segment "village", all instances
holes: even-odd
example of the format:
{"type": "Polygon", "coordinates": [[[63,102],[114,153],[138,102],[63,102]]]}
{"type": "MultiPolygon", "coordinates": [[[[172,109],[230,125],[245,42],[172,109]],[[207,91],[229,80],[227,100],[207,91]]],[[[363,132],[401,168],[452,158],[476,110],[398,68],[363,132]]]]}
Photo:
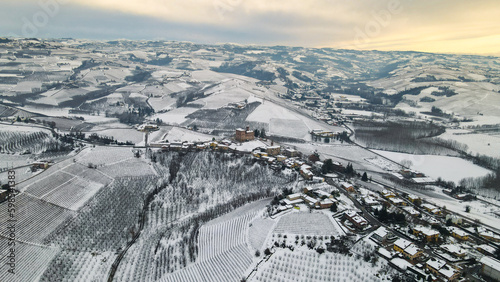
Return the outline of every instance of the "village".
{"type": "MultiPolygon", "coordinates": [[[[429,203],[423,198],[396,189],[369,179],[365,172],[362,176],[354,171],[351,164],[343,164],[329,159],[321,161],[317,155],[307,156],[294,148],[279,145],[273,141],[265,138],[256,138],[254,132],[249,127],[236,129],[234,137],[197,143],[177,141],[146,142],[149,132],[156,131],[157,127],[153,125],[142,125],[137,129],[145,133],[145,147],[165,151],[188,152],[206,150],[231,153],[238,155],[250,154],[255,161],[273,169],[302,179],[310,187],[297,191],[286,190],[274,198],[269,214],[275,216],[292,211],[308,212],[319,209],[339,222],[347,235],[368,238],[378,245],[377,254],[396,269],[421,281],[483,281],[481,277],[500,281],[500,262],[497,258],[499,254],[500,235],[489,229],[479,222],[464,218],[444,208],[429,203]],[[377,191],[369,188],[377,184],[381,189],[377,191]]],[[[436,181],[417,171],[409,169],[402,169],[398,172],[392,172],[392,179],[397,183],[404,181],[418,185],[435,184],[436,181]]],[[[314,130],[310,133],[319,138],[337,138],[344,133],[314,130]]],[[[443,192],[463,201],[474,200],[472,195],[464,193],[455,193],[447,188],[443,192]]],[[[32,170],[46,169],[54,163],[47,161],[37,161],[32,163],[32,170]]],[[[8,191],[4,189],[0,191],[0,202],[6,199],[8,191]]]]}
{"type": "MultiPolygon", "coordinates": [[[[275,216],[292,211],[300,211],[323,210],[339,222],[349,236],[367,237],[379,246],[377,254],[396,269],[421,281],[484,281],[481,277],[498,281],[500,277],[500,262],[497,258],[499,253],[500,235],[484,226],[479,222],[464,218],[442,207],[436,206],[419,197],[373,181],[365,175],[361,176],[352,170],[352,165],[328,160],[321,161],[316,155],[306,156],[294,148],[277,145],[274,141],[255,137],[254,132],[248,127],[235,130],[235,139],[214,140],[200,143],[188,142],[152,142],[148,146],[165,151],[175,151],[184,152],[206,150],[239,154],[251,154],[254,160],[275,170],[299,176],[313,187],[323,188],[305,188],[300,191],[285,190],[283,194],[277,195],[272,202],[270,214],[275,216]],[[377,185],[384,188],[378,191],[370,189],[368,183],[377,185]]],[[[418,186],[436,184],[435,180],[418,171],[407,169],[391,173],[396,184],[402,181],[418,186]]],[[[463,201],[473,200],[474,196],[464,193],[455,193],[447,188],[443,192],[463,201]]],[[[335,138],[343,134],[339,132],[324,132],[317,130],[310,133],[320,138],[335,138]]]]}

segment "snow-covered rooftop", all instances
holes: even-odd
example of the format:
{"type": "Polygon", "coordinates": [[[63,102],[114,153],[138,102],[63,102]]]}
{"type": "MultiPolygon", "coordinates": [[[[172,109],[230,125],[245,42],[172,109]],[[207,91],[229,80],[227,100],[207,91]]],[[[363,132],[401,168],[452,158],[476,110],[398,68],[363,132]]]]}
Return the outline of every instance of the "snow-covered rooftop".
{"type": "Polygon", "coordinates": [[[412,244],[411,242],[403,238],[399,238],[399,239],[395,241],[394,245],[400,248],[401,249],[405,250],[408,246],[412,244]]]}
{"type": "Polygon", "coordinates": [[[481,263],[494,269],[499,270],[500,270],[500,261],[491,257],[487,256],[483,256],[479,261],[481,263]]]}
{"type": "Polygon", "coordinates": [[[446,266],[446,262],[442,260],[434,258],[430,258],[426,263],[428,266],[436,270],[437,270],[441,269],[445,264],[446,266]]]}
{"type": "Polygon", "coordinates": [[[418,232],[420,232],[425,235],[428,236],[434,236],[440,233],[436,230],[423,226],[417,226],[413,229],[416,230],[418,232]]]}
{"type": "Polygon", "coordinates": [[[386,228],[384,226],[380,226],[378,229],[373,232],[373,234],[375,234],[381,237],[382,238],[386,236],[387,236],[388,232],[386,228]]]}

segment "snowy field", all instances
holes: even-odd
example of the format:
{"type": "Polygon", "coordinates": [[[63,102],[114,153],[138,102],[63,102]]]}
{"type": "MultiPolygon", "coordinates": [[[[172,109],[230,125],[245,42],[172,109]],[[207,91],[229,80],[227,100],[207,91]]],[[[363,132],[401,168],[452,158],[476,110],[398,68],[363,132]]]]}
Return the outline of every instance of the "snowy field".
{"type": "MultiPolygon", "coordinates": [[[[54,205],[22,193],[16,196],[16,213],[17,217],[16,230],[16,239],[40,244],[56,227],[69,218],[75,215],[75,212],[54,205]]],[[[7,201],[0,204],[0,218],[9,218],[7,205],[7,201]]],[[[8,236],[7,228],[8,224],[5,220],[0,223],[0,234],[3,236],[8,236]]]]}
{"type": "Polygon", "coordinates": [[[198,71],[193,71],[191,74],[193,79],[195,79],[201,81],[208,82],[219,81],[225,78],[226,78],[225,74],[216,72],[209,70],[200,70],[198,71]]]}
{"type": "Polygon", "coordinates": [[[26,155],[11,154],[7,154],[3,153],[1,154],[0,155],[0,169],[5,169],[8,167],[15,167],[19,166],[28,165],[32,162],[28,159],[26,155]]]}
{"type": "Polygon", "coordinates": [[[472,133],[468,130],[456,129],[447,129],[445,133],[439,136],[440,138],[454,140],[461,143],[468,145],[468,150],[474,154],[482,154],[493,157],[500,158],[500,135],[495,135],[472,133]]]}
{"type": "MultiPolygon", "coordinates": [[[[432,190],[419,190],[407,189],[400,187],[400,189],[408,193],[414,194],[436,206],[441,208],[446,207],[447,210],[454,212],[466,218],[469,218],[473,220],[478,220],[482,223],[490,226],[498,232],[500,232],[500,228],[498,224],[500,217],[495,214],[500,212],[500,208],[491,204],[478,201],[461,201],[443,193],[442,188],[435,186],[429,186],[435,189],[432,190]],[[466,213],[466,206],[470,206],[470,212],[466,213]]],[[[382,188],[377,189],[377,187],[370,187],[374,190],[382,191],[382,188]]],[[[490,201],[494,200],[489,199],[490,201]]]]}
{"type": "Polygon", "coordinates": [[[350,256],[332,253],[327,253],[320,255],[315,251],[309,250],[299,250],[291,251],[287,249],[278,249],[259,269],[255,275],[250,277],[249,281],[269,282],[278,281],[294,281],[298,282],[321,281],[357,281],[361,282],[376,281],[383,281],[385,277],[379,277],[375,276],[381,267],[372,267],[370,263],[357,258],[354,256],[350,256]]]}
{"type": "Polygon", "coordinates": [[[204,109],[217,109],[225,106],[230,103],[244,102],[245,100],[249,99],[252,93],[246,89],[244,89],[248,87],[244,87],[246,83],[242,81],[234,79],[225,79],[218,85],[206,91],[205,94],[210,96],[197,100],[193,103],[204,105],[204,109]]]}
{"type": "Polygon", "coordinates": [[[250,141],[242,143],[234,143],[230,145],[230,148],[233,149],[240,151],[247,152],[252,152],[254,149],[265,146],[267,145],[261,141],[257,140],[253,140],[251,141],[250,141]]]}
{"type": "Polygon", "coordinates": [[[365,158],[364,160],[381,168],[384,170],[391,171],[397,171],[401,169],[402,168],[401,166],[389,161],[386,159],[379,156],[376,156],[372,158],[365,158]]]}
{"type": "Polygon", "coordinates": [[[150,164],[146,163],[142,160],[135,158],[130,158],[119,162],[108,165],[103,166],[98,168],[99,171],[108,176],[113,178],[122,177],[135,177],[152,176],[156,176],[156,172],[150,164]]]}
{"type": "Polygon", "coordinates": [[[93,133],[95,133],[99,135],[100,136],[110,136],[114,137],[114,139],[120,142],[124,142],[129,141],[134,143],[135,144],[139,143],[143,141],[144,135],[143,133],[135,129],[131,128],[115,129],[111,129],[95,130],[95,127],[92,131],[86,132],[88,136],[89,135],[93,133]]]}
{"type": "Polygon", "coordinates": [[[152,132],[150,132],[149,137],[149,142],[159,142],[165,140],[165,138],[164,138],[173,127],[171,126],[159,126],[159,130],[152,132]]]}
{"type": "MultiPolygon", "coordinates": [[[[71,263],[72,270],[70,271],[62,267],[52,268],[47,269],[40,281],[55,281],[64,277],[63,281],[102,281],[106,280],[108,274],[112,264],[116,256],[113,252],[108,251],[106,252],[63,250],[56,258],[56,264],[71,263]]],[[[47,264],[51,261],[49,260],[47,264]]]]}
{"type": "MultiPolygon", "coordinates": [[[[18,242],[17,241],[15,246],[16,254],[16,262],[15,273],[14,275],[8,272],[10,266],[5,263],[0,264],[0,281],[37,281],[43,273],[50,262],[55,256],[59,252],[59,248],[53,247],[40,246],[18,242]]],[[[11,247],[8,240],[4,238],[0,238],[0,257],[5,258],[8,254],[9,248],[11,247]]]]}
{"type": "Polygon", "coordinates": [[[216,224],[211,224],[202,226],[199,231],[198,242],[199,252],[197,261],[202,262],[206,261],[213,257],[221,254],[228,250],[240,246],[245,246],[246,238],[246,230],[248,227],[249,223],[256,214],[257,210],[253,212],[249,213],[242,216],[216,224]]]}
{"type": "Polygon", "coordinates": [[[441,207],[446,206],[446,209],[460,214],[465,217],[479,220],[481,223],[486,224],[493,228],[495,228],[498,233],[500,229],[498,224],[500,221],[500,217],[495,214],[500,214],[500,208],[483,202],[476,201],[466,202],[457,200],[449,197],[448,198],[442,197],[444,198],[425,198],[430,202],[435,204],[441,207]],[[470,212],[465,212],[466,206],[470,206],[470,212]]]}
{"type": "Polygon", "coordinates": [[[170,142],[178,141],[199,142],[204,142],[211,141],[215,136],[210,135],[190,130],[183,128],[178,127],[174,127],[164,136],[163,140],[167,140],[170,142]]]}
{"type": "Polygon", "coordinates": [[[100,189],[105,185],[110,183],[111,179],[101,174],[94,170],[82,165],[71,163],[63,167],[57,166],[51,168],[38,177],[34,178],[28,183],[23,184],[21,190],[26,193],[42,200],[64,208],[76,211],[84,204],[100,189]]]}
{"type": "Polygon", "coordinates": [[[272,102],[264,101],[264,103],[260,105],[245,119],[250,122],[257,122],[269,124],[269,130],[270,134],[281,136],[297,138],[308,140],[310,139],[309,132],[314,129],[320,129],[330,131],[342,131],[342,128],[329,126],[325,123],[314,120],[306,116],[287,109],[272,102]]]}
{"type": "Polygon", "coordinates": [[[191,108],[184,107],[180,108],[177,108],[165,113],[160,113],[154,115],[150,118],[154,120],[158,118],[162,120],[164,123],[172,125],[179,125],[183,123],[188,120],[186,116],[199,110],[198,108],[191,108]]]}
{"type": "Polygon", "coordinates": [[[109,165],[113,163],[119,162],[133,157],[133,153],[131,148],[110,147],[106,147],[96,146],[98,147],[84,149],[79,155],[75,157],[76,162],[80,163],[84,165],[91,163],[95,165],[109,165]]]}
{"type": "Polygon", "coordinates": [[[260,250],[262,254],[262,250],[266,239],[275,225],[277,221],[267,218],[258,218],[251,222],[251,226],[248,230],[248,235],[249,243],[252,248],[256,250],[260,250]]]}
{"type": "Polygon", "coordinates": [[[342,163],[347,166],[347,162],[352,163],[355,169],[370,170],[381,172],[385,171],[380,166],[384,167],[388,165],[386,162],[383,166],[378,160],[375,165],[370,161],[364,160],[366,159],[381,158],[372,152],[361,147],[336,141],[329,144],[321,143],[286,143],[289,145],[295,147],[299,150],[308,155],[314,153],[316,150],[319,154],[321,159],[331,159],[342,163]]]}
{"type": "Polygon", "coordinates": [[[294,212],[281,216],[273,232],[274,233],[298,234],[309,235],[338,235],[338,232],[328,217],[328,216],[322,213],[294,212]]]}
{"type": "Polygon", "coordinates": [[[216,282],[223,281],[239,281],[250,266],[253,260],[253,257],[247,243],[246,237],[250,223],[254,217],[258,215],[264,209],[265,204],[269,203],[269,199],[265,199],[248,204],[209,222],[200,228],[198,240],[199,255],[195,263],[175,272],[167,274],[158,281],[212,281],[216,282]]]}
{"type": "Polygon", "coordinates": [[[411,169],[417,170],[422,172],[428,176],[435,179],[439,177],[447,181],[453,181],[457,184],[462,178],[473,177],[480,177],[491,173],[491,171],[476,165],[469,161],[456,157],[429,155],[416,155],[401,153],[378,150],[373,150],[373,151],[399,163],[405,161],[412,161],[411,169]]]}
{"type": "Polygon", "coordinates": [[[247,121],[266,123],[270,123],[271,119],[282,119],[298,121],[301,119],[297,115],[285,108],[277,105],[271,102],[266,101],[254,110],[255,111],[247,117],[247,121]]]}
{"type": "Polygon", "coordinates": [[[165,95],[161,97],[153,97],[149,99],[149,103],[156,112],[163,110],[167,110],[175,108],[176,104],[176,99],[170,96],[165,95]]]}

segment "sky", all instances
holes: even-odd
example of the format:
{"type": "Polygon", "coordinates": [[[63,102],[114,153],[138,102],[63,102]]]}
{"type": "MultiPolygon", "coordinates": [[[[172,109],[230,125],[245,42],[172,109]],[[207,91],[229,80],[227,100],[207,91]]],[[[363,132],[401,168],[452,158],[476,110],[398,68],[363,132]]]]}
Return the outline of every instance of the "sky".
{"type": "Polygon", "coordinates": [[[61,38],[65,37],[103,40],[130,39],[189,41],[197,43],[228,43],[314,47],[326,47],[363,50],[382,50],[419,51],[439,53],[455,53],[489,55],[500,55],[500,5],[497,0],[283,0],[0,0],[0,36],[51,38],[61,38]]]}

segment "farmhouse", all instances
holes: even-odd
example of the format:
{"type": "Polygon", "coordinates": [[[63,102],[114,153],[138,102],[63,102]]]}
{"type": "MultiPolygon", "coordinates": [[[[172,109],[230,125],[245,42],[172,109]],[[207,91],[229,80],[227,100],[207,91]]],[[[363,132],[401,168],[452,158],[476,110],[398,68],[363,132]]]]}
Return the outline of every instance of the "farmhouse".
{"type": "Polygon", "coordinates": [[[278,162],[282,162],[286,160],[287,158],[286,156],[282,155],[277,155],[276,158],[278,162]]]}
{"type": "Polygon", "coordinates": [[[459,200],[468,201],[473,200],[474,198],[474,196],[470,194],[457,194],[455,197],[459,200]]]}
{"type": "Polygon", "coordinates": [[[374,231],[370,238],[371,238],[376,241],[380,243],[382,243],[386,240],[388,236],[388,232],[387,230],[384,226],[380,226],[377,230],[374,231]]]}
{"type": "Polygon", "coordinates": [[[450,232],[452,236],[458,239],[463,240],[468,240],[469,236],[466,232],[456,227],[452,227],[454,226],[450,227],[449,228],[450,232]]]}
{"type": "Polygon", "coordinates": [[[333,164],[333,168],[334,170],[342,172],[344,169],[343,165],[339,162],[333,161],[332,164],[333,164]]]}
{"type": "Polygon", "coordinates": [[[344,213],[345,218],[349,220],[354,226],[360,229],[362,229],[368,225],[368,222],[362,217],[357,214],[357,212],[351,210],[344,213]]]}
{"type": "Polygon", "coordinates": [[[396,197],[396,194],[394,192],[384,189],[381,193],[383,197],[387,199],[391,198],[396,197]]]}
{"type": "Polygon", "coordinates": [[[389,198],[390,203],[395,206],[403,206],[407,204],[401,199],[396,197],[391,197],[393,198],[389,198]]]}
{"type": "Polygon", "coordinates": [[[316,176],[313,176],[312,179],[313,182],[318,183],[322,183],[326,180],[324,178],[316,176]]]}
{"type": "Polygon", "coordinates": [[[447,244],[439,246],[448,253],[452,254],[453,256],[461,258],[465,257],[466,253],[464,249],[463,249],[457,245],[453,244],[447,244]]]}
{"type": "Polygon", "coordinates": [[[307,204],[308,202],[309,206],[316,207],[318,205],[319,201],[319,200],[309,196],[305,195],[304,194],[302,198],[307,204]]]}
{"type": "Polygon", "coordinates": [[[460,275],[460,271],[457,270],[448,265],[443,261],[438,259],[432,258],[426,262],[426,266],[433,274],[442,276],[443,277],[448,281],[455,281],[460,275]]]}
{"type": "Polygon", "coordinates": [[[439,215],[441,214],[441,210],[438,208],[432,205],[428,204],[422,204],[422,206],[420,206],[426,210],[426,211],[435,215],[439,215]]]}
{"type": "Polygon", "coordinates": [[[144,125],[140,125],[137,129],[138,131],[147,132],[154,131],[158,131],[160,129],[157,125],[153,124],[142,124],[144,125]]]}
{"type": "Polygon", "coordinates": [[[400,252],[405,257],[408,259],[413,260],[423,254],[423,251],[406,239],[401,238],[394,242],[394,247],[393,245],[394,250],[400,252]]]}
{"type": "Polygon", "coordinates": [[[363,196],[363,201],[365,205],[370,206],[374,206],[379,204],[379,201],[375,198],[369,195],[364,197],[363,196]]]}
{"type": "Polygon", "coordinates": [[[299,199],[301,199],[303,194],[301,193],[293,193],[295,194],[291,194],[287,196],[287,199],[293,201],[299,199]]]}
{"type": "Polygon", "coordinates": [[[425,238],[427,242],[437,242],[437,241],[439,237],[439,232],[436,230],[431,229],[424,226],[416,226],[413,230],[413,234],[419,236],[421,236],[425,238]]]}
{"type": "Polygon", "coordinates": [[[275,156],[279,155],[281,152],[281,147],[279,146],[269,146],[265,148],[265,150],[268,155],[275,156]]]}
{"type": "Polygon", "coordinates": [[[288,148],[284,150],[284,154],[288,157],[294,157],[298,156],[298,151],[294,149],[288,148]]]}
{"type": "Polygon", "coordinates": [[[479,233],[480,236],[488,240],[496,242],[500,242],[500,236],[496,234],[491,231],[484,231],[479,233]]]}
{"type": "Polygon", "coordinates": [[[403,175],[402,175],[399,173],[395,172],[391,172],[390,174],[399,179],[402,180],[404,179],[403,175]]]}
{"type": "Polygon", "coordinates": [[[414,183],[421,184],[432,184],[436,182],[435,180],[429,177],[414,177],[416,178],[412,178],[412,180],[414,183]]]}
{"type": "Polygon", "coordinates": [[[250,131],[249,127],[246,127],[246,130],[240,128],[236,129],[236,132],[235,139],[240,142],[251,141],[249,140],[254,140],[255,136],[253,131],[250,131]]]}
{"type": "Polygon", "coordinates": [[[334,201],[328,198],[325,199],[320,201],[319,204],[319,208],[324,209],[329,208],[333,205],[334,201]]]}
{"type": "Polygon", "coordinates": [[[302,198],[297,198],[299,199],[292,200],[288,199],[284,199],[283,201],[288,207],[289,205],[294,206],[300,204],[304,202],[302,198]]]}
{"type": "Polygon", "coordinates": [[[33,168],[42,169],[47,169],[51,164],[50,162],[46,161],[35,161],[37,162],[33,162],[32,165],[33,168]]]}
{"type": "Polygon", "coordinates": [[[304,164],[300,167],[300,173],[304,179],[309,180],[310,178],[311,180],[314,175],[311,171],[310,172],[311,166],[304,164]]]}
{"type": "Polygon", "coordinates": [[[223,144],[219,144],[218,147],[219,151],[228,151],[229,147],[229,146],[223,144]]]}
{"type": "Polygon", "coordinates": [[[410,215],[414,217],[416,217],[420,216],[420,212],[418,211],[414,208],[410,206],[405,206],[400,208],[402,209],[402,210],[410,215]]]}
{"type": "Polygon", "coordinates": [[[421,200],[421,198],[413,194],[409,194],[411,195],[408,195],[408,200],[412,202],[412,203],[416,203],[414,202],[417,201],[421,200]]]}
{"type": "Polygon", "coordinates": [[[343,182],[339,184],[341,185],[340,186],[344,189],[349,192],[355,192],[354,186],[351,184],[347,182],[343,182]]]}

